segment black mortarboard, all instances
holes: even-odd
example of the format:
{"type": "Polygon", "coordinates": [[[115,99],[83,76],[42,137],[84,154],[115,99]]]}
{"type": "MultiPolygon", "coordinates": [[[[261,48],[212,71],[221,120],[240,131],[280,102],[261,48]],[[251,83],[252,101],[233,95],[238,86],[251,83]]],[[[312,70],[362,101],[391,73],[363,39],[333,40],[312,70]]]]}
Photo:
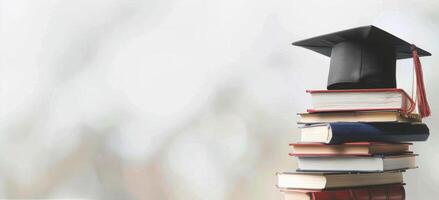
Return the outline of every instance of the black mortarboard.
{"type": "MultiPolygon", "coordinates": [[[[411,58],[413,54],[413,45],[383,30],[371,25],[351,29],[323,35],[295,42],[292,45],[301,46],[327,56],[331,57],[327,88],[328,90],[337,89],[355,89],[378,88],[396,88],[396,60],[399,59],[411,58]]],[[[415,47],[419,56],[431,56],[429,52],[415,47]]]]}

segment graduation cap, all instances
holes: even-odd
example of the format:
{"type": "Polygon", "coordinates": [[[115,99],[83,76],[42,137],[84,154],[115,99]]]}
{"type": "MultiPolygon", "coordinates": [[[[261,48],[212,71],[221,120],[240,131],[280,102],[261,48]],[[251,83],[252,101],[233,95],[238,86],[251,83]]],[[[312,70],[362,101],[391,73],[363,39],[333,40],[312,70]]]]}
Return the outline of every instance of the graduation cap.
{"type": "Polygon", "coordinates": [[[429,116],[430,112],[426,98],[422,74],[422,70],[419,58],[421,56],[430,56],[430,53],[411,44],[377,27],[370,25],[327,34],[295,42],[292,44],[303,47],[324,55],[330,57],[330,67],[327,86],[327,90],[348,89],[392,88],[396,87],[396,59],[413,58],[415,67],[416,75],[418,105],[421,116],[429,116]]]}

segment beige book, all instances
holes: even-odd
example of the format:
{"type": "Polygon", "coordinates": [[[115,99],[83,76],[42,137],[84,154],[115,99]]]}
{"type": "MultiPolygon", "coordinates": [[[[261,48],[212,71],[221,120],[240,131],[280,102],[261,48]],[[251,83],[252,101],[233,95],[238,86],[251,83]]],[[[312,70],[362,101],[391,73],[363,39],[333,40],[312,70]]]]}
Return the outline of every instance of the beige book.
{"type": "Polygon", "coordinates": [[[391,172],[369,173],[329,173],[307,172],[292,172],[278,173],[278,182],[277,186],[281,188],[313,189],[325,189],[338,188],[351,187],[368,186],[389,184],[398,183],[403,183],[403,179],[402,172],[398,171],[389,171],[391,172]]]}
{"type": "Polygon", "coordinates": [[[291,155],[295,156],[318,155],[364,155],[387,154],[401,154],[408,153],[409,149],[410,143],[400,143],[396,144],[386,143],[371,143],[365,142],[363,143],[347,143],[339,145],[331,145],[316,143],[300,143],[290,144],[293,153],[291,155]]]}
{"type": "Polygon", "coordinates": [[[411,114],[407,115],[397,111],[356,111],[352,112],[333,112],[311,113],[299,113],[300,117],[300,121],[297,123],[306,124],[320,123],[339,122],[421,122],[421,118],[416,114],[411,114]]]}

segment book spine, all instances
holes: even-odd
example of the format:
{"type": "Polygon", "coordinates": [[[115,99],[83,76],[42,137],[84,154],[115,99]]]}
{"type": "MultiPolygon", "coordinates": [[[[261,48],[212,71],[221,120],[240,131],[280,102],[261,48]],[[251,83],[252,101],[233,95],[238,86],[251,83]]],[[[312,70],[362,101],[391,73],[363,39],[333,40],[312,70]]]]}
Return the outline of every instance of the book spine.
{"type": "Polygon", "coordinates": [[[365,199],[369,200],[371,199],[376,200],[380,199],[387,200],[405,200],[405,191],[403,185],[388,185],[384,186],[365,188],[361,188],[343,189],[330,191],[326,191],[312,192],[311,194],[312,200],[360,200],[365,199]]]}
{"type": "Polygon", "coordinates": [[[427,140],[429,136],[429,132],[428,127],[424,124],[396,123],[369,123],[347,122],[343,122],[339,123],[330,123],[329,125],[332,133],[332,137],[329,144],[338,144],[350,142],[384,142],[395,143],[417,141],[423,141],[427,140]]]}
{"type": "Polygon", "coordinates": [[[359,93],[381,92],[399,92],[403,93],[407,96],[408,96],[403,89],[397,88],[375,88],[371,89],[352,89],[334,90],[306,90],[307,93],[346,93],[359,93]]]}

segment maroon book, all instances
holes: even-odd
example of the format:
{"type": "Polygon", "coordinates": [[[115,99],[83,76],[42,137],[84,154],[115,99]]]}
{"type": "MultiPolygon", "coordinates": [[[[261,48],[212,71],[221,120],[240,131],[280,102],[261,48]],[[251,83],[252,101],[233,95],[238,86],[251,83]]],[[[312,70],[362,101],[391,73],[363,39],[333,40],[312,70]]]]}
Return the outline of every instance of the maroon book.
{"type": "Polygon", "coordinates": [[[403,185],[399,184],[392,184],[390,185],[386,185],[365,187],[349,188],[329,190],[301,190],[281,189],[285,195],[285,200],[301,199],[314,200],[405,200],[405,191],[403,185]]]}

